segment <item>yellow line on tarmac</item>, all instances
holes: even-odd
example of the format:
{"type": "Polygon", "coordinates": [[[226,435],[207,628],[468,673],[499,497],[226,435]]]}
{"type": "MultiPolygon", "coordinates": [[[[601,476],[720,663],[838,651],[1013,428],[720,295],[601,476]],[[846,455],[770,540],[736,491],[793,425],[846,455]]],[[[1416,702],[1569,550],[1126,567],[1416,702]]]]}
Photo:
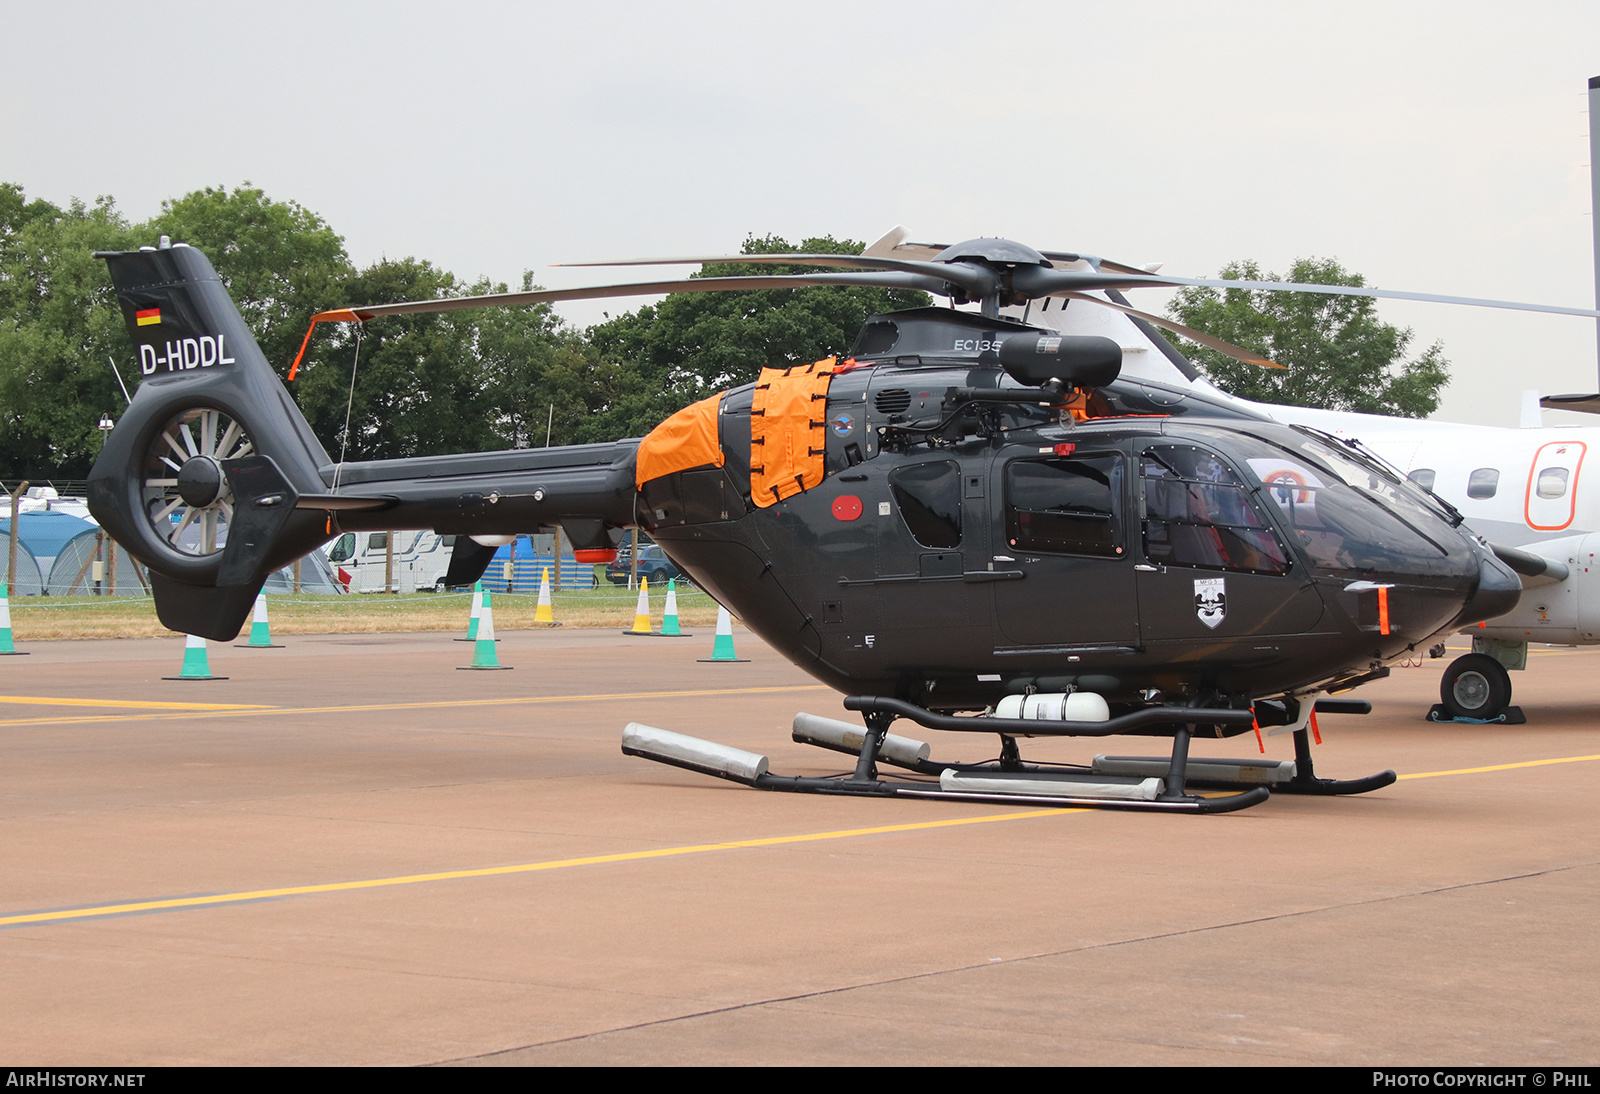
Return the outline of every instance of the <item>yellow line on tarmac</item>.
{"type": "Polygon", "coordinates": [[[15,696],[0,696],[0,703],[66,706],[184,710],[269,710],[275,708],[258,704],[219,704],[101,699],[15,696]]]}
{"type": "MultiPolygon", "coordinates": [[[[525,864],[228,893],[0,916],[0,928],[13,926],[248,902],[277,898],[526,873],[672,857],[720,851],[788,845],[829,840],[1036,818],[1091,811],[1085,808],[1048,809],[843,830],[634,851],[525,864]]],[[[1600,760],[1597,754],[1462,769],[1401,775],[1400,780],[1480,773],[1557,764],[1600,760]]],[[[640,693],[653,696],[721,694],[761,691],[804,690],[800,688],[758,688],[691,692],[640,693]]],[[[524,701],[559,701],[563,699],[606,698],[610,696],[573,696],[524,701]]],[[[512,702],[517,700],[495,700],[486,702],[512,702]]],[[[323,708],[330,710],[357,708],[323,708]]]]}
{"type": "Polygon", "coordinates": [[[765,847],[1052,816],[1086,809],[1041,809],[1022,812],[793,835],[635,851],[517,865],[249,891],[22,914],[0,917],[0,927],[253,901],[285,897],[525,873],[750,848],[765,847]]]}
{"type": "Polygon", "coordinates": [[[72,718],[44,718],[0,720],[0,726],[59,725],[124,721],[181,720],[205,717],[229,717],[267,714],[282,715],[297,715],[534,704],[774,693],[829,690],[826,684],[716,689],[519,697],[470,700],[453,700],[312,707],[213,707],[201,704],[169,704],[203,711],[207,713],[190,713],[83,716],[72,718]]]}
{"type": "Polygon", "coordinates": [[[1520,762],[1471,768],[1406,774],[1397,777],[1402,780],[1470,774],[1580,762],[1600,760],[1600,754],[1520,762]]]}

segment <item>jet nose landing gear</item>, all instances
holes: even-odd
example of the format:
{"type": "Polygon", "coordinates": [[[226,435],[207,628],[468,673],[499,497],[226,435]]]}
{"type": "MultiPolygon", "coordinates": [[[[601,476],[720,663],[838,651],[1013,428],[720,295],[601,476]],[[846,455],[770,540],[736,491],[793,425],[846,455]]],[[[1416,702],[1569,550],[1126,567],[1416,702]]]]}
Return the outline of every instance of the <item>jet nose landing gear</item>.
{"type": "Polygon", "coordinates": [[[1440,693],[1441,702],[1429,711],[1429,720],[1437,721],[1503,722],[1507,724],[1522,724],[1525,720],[1520,709],[1510,705],[1512,685],[1506,666],[1488,654],[1475,652],[1461,656],[1449,665],[1441,678],[1440,693]]]}

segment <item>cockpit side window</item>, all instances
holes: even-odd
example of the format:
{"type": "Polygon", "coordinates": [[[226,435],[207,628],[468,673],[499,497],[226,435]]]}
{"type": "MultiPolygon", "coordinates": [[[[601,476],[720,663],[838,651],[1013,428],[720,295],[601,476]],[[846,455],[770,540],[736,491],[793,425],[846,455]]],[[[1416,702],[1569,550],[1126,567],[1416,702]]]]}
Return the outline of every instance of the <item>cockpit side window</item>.
{"type": "Polygon", "coordinates": [[[1067,458],[1013,461],[1006,467],[1006,533],[1009,544],[1017,550],[1086,555],[1115,558],[1124,556],[1122,533],[1123,457],[1114,453],[1067,458]]]}
{"type": "Polygon", "coordinates": [[[1289,555],[1250,496],[1246,485],[1226,462],[1209,450],[1193,446],[1159,445],[1145,450],[1142,460],[1144,499],[1143,533],[1146,559],[1159,564],[1278,575],[1289,572],[1289,555]]]}

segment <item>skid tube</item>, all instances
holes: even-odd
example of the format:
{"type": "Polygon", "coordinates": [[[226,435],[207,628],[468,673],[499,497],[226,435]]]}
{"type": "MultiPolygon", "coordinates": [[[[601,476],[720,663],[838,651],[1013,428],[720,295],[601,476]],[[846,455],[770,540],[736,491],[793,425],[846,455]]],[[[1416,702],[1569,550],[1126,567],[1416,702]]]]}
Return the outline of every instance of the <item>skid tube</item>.
{"type": "Polygon", "coordinates": [[[1109,721],[1076,723],[990,718],[956,718],[885,697],[848,697],[845,706],[862,712],[867,728],[808,715],[796,716],[795,740],[857,756],[855,770],[847,777],[778,776],[767,772],[767,757],[632,722],[623,732],[623,753],[723,778],[759,789],[802,793],[934,799],[1065,808],[1100,808],[1205,814],[1237,811],[1266,801],[1271,793],[1265,786],[1244,787],[1241,792],[1209,797],[1188,793],[1185,783],[1189,740],[1195,725],[1249,725],[1253,717],[1250,711],[1168,707],[1139,711],[1109,721]],[[1023,764],[1017,754],[1013,735],[1106,735],[1147,730],[1156,726],[1171,727],[1174,748],[1161,777],[1128,777],[1023,764]],[[998,733],[1004,745],[999,764],[952,764],[929,761],[927,744],[888,734],[888,726],[901,714],[931,728],[998,733]],[[938,783],[880,778],[878,761],[939,778],[938,783]]]}
{"type": "MultiPolygon", "coordinates": [[[[1188,772],[1188,784],[1199,787],[1236,790],[1251,787],[1265,787],[1275,794],[1294,794],[1314,796],[1344,796],[1365,793],[1386,787],[1397,781],[1396,772],[1388,770],[1364,778],[1343,780],[1316,777],[1314,770],[1308,724],[1302,720],[1292,728],[1296,757],[1294,761],[1269,761],[1265,759],[1206,759],[1193,761],[1188,772]]],[[[1134,777],[1157,773],[1167,763],[1161,757],[1116,756],[1096,755],[1092,768],[1097,773],[1134,777]]],[[[1315,700],[1314,710],[1321,714],[1369,714],[1372,706],[1365,700],[1322,698],[1315,700]]],[[[1292,726],[1286,724],[1269,732],[1282,732],[1292,726]]]]}

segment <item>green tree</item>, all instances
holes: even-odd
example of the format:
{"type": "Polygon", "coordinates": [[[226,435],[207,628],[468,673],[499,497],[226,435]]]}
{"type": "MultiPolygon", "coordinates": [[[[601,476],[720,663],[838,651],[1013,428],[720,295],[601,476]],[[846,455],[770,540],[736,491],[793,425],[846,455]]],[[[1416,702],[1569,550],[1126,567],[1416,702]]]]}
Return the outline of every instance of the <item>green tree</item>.
{"type": "MultiPolygon", "coordinates": [[[[581,335],[567,327],[546,305],[523,308],[487,309],[474,315],[477,347],[497,436],[502,446],[540,446],[608,441],[642,432],[637,423],[653,426],[660,416],[654,412],[661,393],[637,368],[605,357],[581,335]]],[[[535,290],[531,273],[525,273],[520,291],[535,290]]]]}
{"type": "MultiPolygon", "coordinates": [[[[630,365],[636,379],[661,392],[629,431],[642,432],[670,413],[717,390],[755,380],[762,367],[799,364],[846,353],[868,315],[926,305],[929,298],[921,292],[861,286],[758,290],[725,293],[679,294],[590,328],[588,338],[604,357],[630,365]]],[[[825,237],[804,240],[797,248],[778,236],[747,237],[742,254],[803,253],[860,254],[864,244],[825,237]]],[[[817,267],[730,263],[706,265],[698,277],[817,272],[817,267]]]]}
{"type": "MultiPolygon", "coordinates": [[[[293,387],[310,424],[336,459],[343,447],[349,460],[407,457],[495,447],[489,406],[475,362],[471,313],[455,312],[392,317],[364,324],[320,327],[293,387]],[[344,437],[348,403],[349,437],[344,437]]],[[[466,291],[452,275],[425,262],[410,258],[396,261],[383,260],[353,276],[344,286],[350,301],[375,304],[461,295],[466,291]]]]}
{"type": "MultiPolygon", "coordinates": [[[[555,444],[610,438],[591,435],[613,423],[608,413],[617,396],[631,387],[616,380],[621,367],[601,362],[544,304],[517,308],[487,308],[376,319],[366,324],[320,327],[294,387],[310,423],[336,459],[344,443],[347,406],[349,415],[348,460],[394,458],[545,444],[550,406],[556,407],[548,438],[555,444]]],[[[468,285],[423,260],[381,261],[353,276],[344,288],[352,302],[370,304],[507,292],[507,285],[482,281],[468,285]]],[[[524,275],[523,291],[532,290],[531,275],[524,275]]]]}
{"type": "Polygon", "coordinates": [[[103,441],[97,425],[101,415],[121,407],[123,400],[110,360],[129,361],[131,350],[104,262],[93,257],[93,251],[131,247],[136,236],[109,197],[98,198],[92,206],[76,200],[63,208],[42,200],[27,201],[21,187],[0,183],[0,474],[8,478],[80,477],[86,474],[103,441]]]}
{"type": "MultiPolygon", "coordinates": [[[[1180,289],[1169,309],[1170,318],[1288,366],[1285,372],[1242,363],[1184,340],[1180,347],[1214,384],[1236,396],[1262,402],[1410,417],[1424,417],[1438,407],[1440,389],[1448,380],[1448,362],[1438,341],[1412,360],[1404,360],[1413,332],[1379,321],[1373,298],[1241,289],[1192,288],[1180,289]]],[[[1332,260],[1303,259],[1296,262],[1286,278],[1262,273],[1253,262],[1237,262],[1224,267],[1219,278],[1363,286],[1363,279],[1332,260]]]]}

